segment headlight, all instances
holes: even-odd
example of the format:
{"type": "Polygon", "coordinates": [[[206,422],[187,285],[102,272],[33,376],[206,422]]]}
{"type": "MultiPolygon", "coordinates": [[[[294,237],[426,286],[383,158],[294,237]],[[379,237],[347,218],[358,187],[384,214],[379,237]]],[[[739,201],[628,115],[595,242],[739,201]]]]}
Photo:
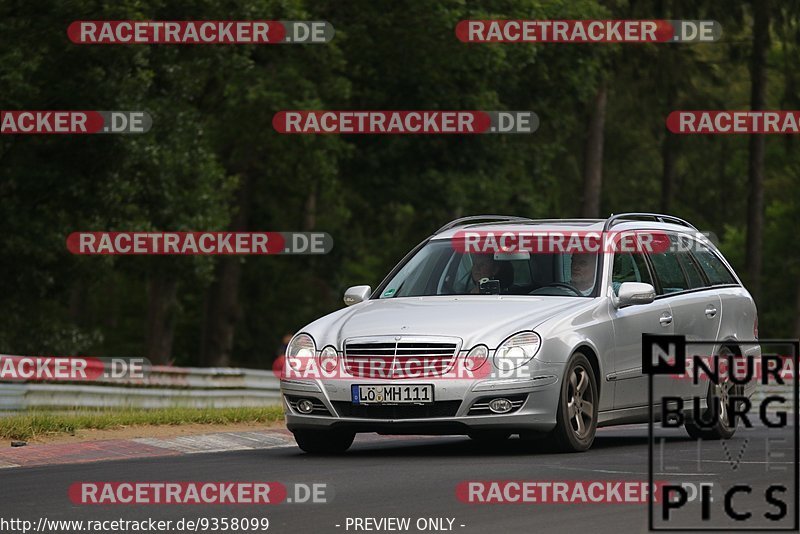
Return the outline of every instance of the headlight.
{"type": "Polygon", "coordinates": [[[332,372],[336,370],[338,363],[338,353],[333,346],[329,345],[322,349],[319,355],[319,368],[324,373],[332,372]]]}
{"type": "Polygon", "coordinates": [[[536,355],[540,348],[541,344],[541,339],[539,335],[534,332],[520,332],[506,339],[498,348],[495,352],[493,362],[496,368],[503,370],[509,370],[518,368],[529,361],[536,355]]]}
{"type": "Polygon", "coordinates": [[[489,351],[485,345],[477,345],[471,349],[465,357],[463,366],[465,370],[471,372],[480,369],[488,359],[489,351]]]}
{"type": "Polygon", "coordinates": [[[315,343],[312,337],[307,334],[299,334],[292,339],[287,347],[286,354],[286,364],[291,369],[296,371],[306,367],[310,361],[314,358],[316,351],[315,343]]]}

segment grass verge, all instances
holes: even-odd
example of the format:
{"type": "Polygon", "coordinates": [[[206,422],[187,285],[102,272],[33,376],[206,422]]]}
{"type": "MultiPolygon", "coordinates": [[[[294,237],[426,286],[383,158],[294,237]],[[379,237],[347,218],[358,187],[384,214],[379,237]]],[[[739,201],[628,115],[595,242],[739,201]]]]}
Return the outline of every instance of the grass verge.
{"type": "Polygon", "coordinates": [[[60,411],[31,411],[0,418],[0,438],[8,440],[27,440],[45,434],[64,433],[73,434],[80,429],[112,429],[133,426],[156,425],[207,424],[268,423],[283,420],[283,411],[280,406],[270,407],[215,408],[171,408],[150,410],[136,409],[64,412],[60,411]]]}

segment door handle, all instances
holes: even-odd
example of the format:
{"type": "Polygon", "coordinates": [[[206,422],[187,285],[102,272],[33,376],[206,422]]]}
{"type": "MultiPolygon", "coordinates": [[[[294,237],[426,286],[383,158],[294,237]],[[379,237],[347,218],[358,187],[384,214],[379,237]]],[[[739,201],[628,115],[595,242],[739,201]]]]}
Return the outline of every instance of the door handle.
{"type": "Polygon", "coordinates": [[[671,324],[673,320],[673,316],[671,314],[665,313],[659,319],[660,324],[665,327],[670,325],[671,324]]]}
{"type": "Polygon", "coordinates": [[[707,318],[711,319],[715,317],[717,313],[717,308],[712,305],[708,305],[705,309],[705,314],[707,318]]]}

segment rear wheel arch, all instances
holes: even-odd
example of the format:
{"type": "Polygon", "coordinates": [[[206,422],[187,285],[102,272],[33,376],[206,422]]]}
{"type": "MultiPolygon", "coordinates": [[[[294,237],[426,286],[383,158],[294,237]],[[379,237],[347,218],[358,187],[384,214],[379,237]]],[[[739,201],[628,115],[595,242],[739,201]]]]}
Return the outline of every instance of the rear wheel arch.
{"type": "Polygon", "coordinates": [[[717,351],[723,348],[729,349],[733,354],[735,356],[742,357],[743,353],[738,341],[735,337],[729,337],[718,341],[717,351]]]}
{"type": "Polygon", "coordinates": [[[736,356],[742,356],[743,352],[742,351],[736,340],[727,340],[720,345],[729,349],[736,356]]]}

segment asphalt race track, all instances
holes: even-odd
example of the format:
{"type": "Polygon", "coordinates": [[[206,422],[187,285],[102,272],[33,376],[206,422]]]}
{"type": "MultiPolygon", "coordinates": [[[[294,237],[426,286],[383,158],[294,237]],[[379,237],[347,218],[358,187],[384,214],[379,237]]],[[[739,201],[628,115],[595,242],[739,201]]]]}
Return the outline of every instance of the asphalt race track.
{"type": "MultiPolygon", "coordinates": [[[[207,517],[268,517],[270,522],[269,532],[304,533],[364,532],[347,526],[347,518],[411,517],[411,532],[420,532],[414,525],[418,518],[452,518],[454,532],[473,533],[512,532],[557,532],[630,533],[647,531],[647,504],[466,504],[456,498],[456,485],[466,480],[648,480],[648,445],[646,425],[600,429],[593,449],[583,454],[554,454],[531,442],[516,439],[486,446],[461,437],[359,437],[349,453],[335,457],[312,457],[290,447],[173,457],[0,470],[0,516],[37,520],[45,510],[48,519],[173,519],[207,517]],[[140,505],[84,506],[73,504],[66,494],[70,484],[80,481],[133,481],[278,481],[285,485],[326,483],[330,502],[322,504],[295,503],[261,506],[140,505]]],[[[718,484],[746,481],[754,488],[753,496],[736,496],[737,509],[751,509],[760,521],[762,512],[772,510],[757,489],[780,480],[789,484],[787,519],[781,525],[790,527],[798,496],[791,487],[794,474],[793,427],[775,431],[760,427],[741,432],[723,448],[719,442],[705,442],[698,461],[698,445],[681,430],[670,430],[663,451],[663,469],[656,462],[655,480],[713,481],[718,484]],[[767,443],[766,437],[786,439],[767,443]]],[[[716,486],[712,514],[720,514],[722,497],[716,486]]]]}

